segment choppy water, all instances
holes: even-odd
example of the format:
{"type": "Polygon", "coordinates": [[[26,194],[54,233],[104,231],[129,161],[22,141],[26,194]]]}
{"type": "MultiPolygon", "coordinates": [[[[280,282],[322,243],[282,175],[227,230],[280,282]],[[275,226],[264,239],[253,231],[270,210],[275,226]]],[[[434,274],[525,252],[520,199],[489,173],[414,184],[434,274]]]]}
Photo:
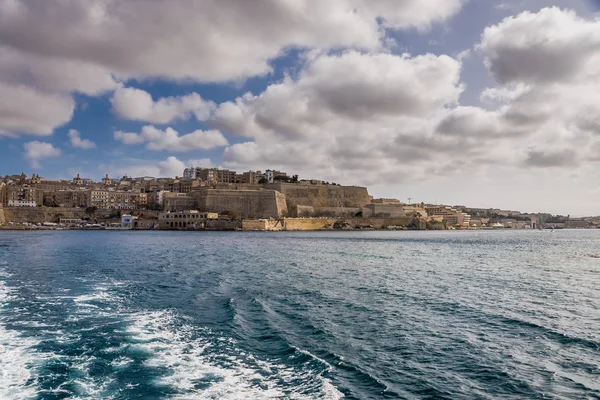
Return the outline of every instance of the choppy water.
{"type": "Polygon", "coordinates": [[[0,399],[339,399],[426,398],[445,399],[600,399],[600,258],[600,231],[509,232],[196,233],[134,232],[70,232],[0,232],[0,399]]]}

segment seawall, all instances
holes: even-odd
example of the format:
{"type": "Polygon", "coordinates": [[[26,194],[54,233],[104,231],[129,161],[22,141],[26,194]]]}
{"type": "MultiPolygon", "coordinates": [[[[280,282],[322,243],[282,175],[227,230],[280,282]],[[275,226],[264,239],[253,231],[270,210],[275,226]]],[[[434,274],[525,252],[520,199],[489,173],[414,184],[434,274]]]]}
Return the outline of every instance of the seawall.
{"type": "Polygon", "coordinates": [[[399,217],[397,218],[352,218],[348,219],[344,218],[290,218],[276,219],[244,220],[242,223],[242,229],[246,231],[308,231],[328,229],[332,229],[336,223],[345,223],[348,229],[353,229],[371,227],[374,229],[382,229],[390,227],[399,227],[423,230],[427,228],[424,220],[415,219],[408,217],[399,217]]]}
{"type": "Polygon", "coordinates": [[[86,216],[85,209],[78,208],[42,207],[4,207],[3,212],[6,223],[10,222],[19,223],[27,222],[32,223],[55,222],[59,222],[59,218],[82,218],[86,216]]]}

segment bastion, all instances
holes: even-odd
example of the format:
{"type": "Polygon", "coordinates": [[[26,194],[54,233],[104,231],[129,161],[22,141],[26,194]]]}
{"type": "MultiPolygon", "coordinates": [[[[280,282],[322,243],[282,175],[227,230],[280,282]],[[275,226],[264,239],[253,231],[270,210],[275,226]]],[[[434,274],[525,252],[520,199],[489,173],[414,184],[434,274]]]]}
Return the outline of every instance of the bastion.
{"type": "Polygon", "coordinates": [[[218,189],[203,189],[189,194],[196,200],[199,211],[204,212],[232,213],[241,218],[279,218],[285,216],[287,212],[286,197],[279,192],[274,190],[240,190],[218,189]]]}
{"type": "Polygon", "coordinates": [[[330,210],[333,208],[343,208],[347,209],[352,208],[360,209],[370,203],[372,198],[369,194],[367,188],[355,186],[321,185],[308,185],[284,183],[268,184],[267,188],[275,190],[285,195],[287,204],[291,215],[297,210],[297,206],[308,206],[312,207],[316,210],[326,208],[330,210]]]}

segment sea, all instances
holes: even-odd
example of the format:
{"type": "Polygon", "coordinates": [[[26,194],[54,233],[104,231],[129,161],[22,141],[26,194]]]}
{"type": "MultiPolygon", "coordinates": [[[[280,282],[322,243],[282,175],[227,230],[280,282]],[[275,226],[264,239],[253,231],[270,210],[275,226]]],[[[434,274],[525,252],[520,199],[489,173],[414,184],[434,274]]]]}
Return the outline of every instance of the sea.
{"type": "Polygon", "coordinates": [[[313,232],[266,232],[0,231],[0,399],[506,399],[600,399],[600,230],[529,231],[313,232]]]}

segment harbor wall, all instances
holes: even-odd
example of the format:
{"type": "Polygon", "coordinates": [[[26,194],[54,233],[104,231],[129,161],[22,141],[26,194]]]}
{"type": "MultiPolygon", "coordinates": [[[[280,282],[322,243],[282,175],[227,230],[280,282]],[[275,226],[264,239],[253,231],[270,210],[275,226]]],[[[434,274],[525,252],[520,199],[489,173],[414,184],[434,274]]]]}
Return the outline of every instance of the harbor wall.
{"type": "Polygon", "coordinates": [[[6,224],[6,220],[4,212],[4,209],[1,205],[0,208],[0,226],[6,224]]]}
{"type": "Polygon", "coordinates": [[[349,228],[354,229],[361,227],[367,227],[372,226],[373,229],[382,229],[388,227],[401,227],[425,230],[425,220],[414,219],[409,217],[400,217],[396,218],[351,218],[347,219],[343,218],[288,218],[284,219],[284,230],[293,231],[319,230],[332,228],[336,222],[343,222],[347,223],[349,228]]]}
{"type": "Polygon", "coordinates": [[[22,223],[26,222],[30,223],[59,222],[59,218],[86,218],[85,209],[79,208],[46,207],[4,207],[3,212],[5,219],[5,223],[11,222],[16,223],[22,223]]]}

